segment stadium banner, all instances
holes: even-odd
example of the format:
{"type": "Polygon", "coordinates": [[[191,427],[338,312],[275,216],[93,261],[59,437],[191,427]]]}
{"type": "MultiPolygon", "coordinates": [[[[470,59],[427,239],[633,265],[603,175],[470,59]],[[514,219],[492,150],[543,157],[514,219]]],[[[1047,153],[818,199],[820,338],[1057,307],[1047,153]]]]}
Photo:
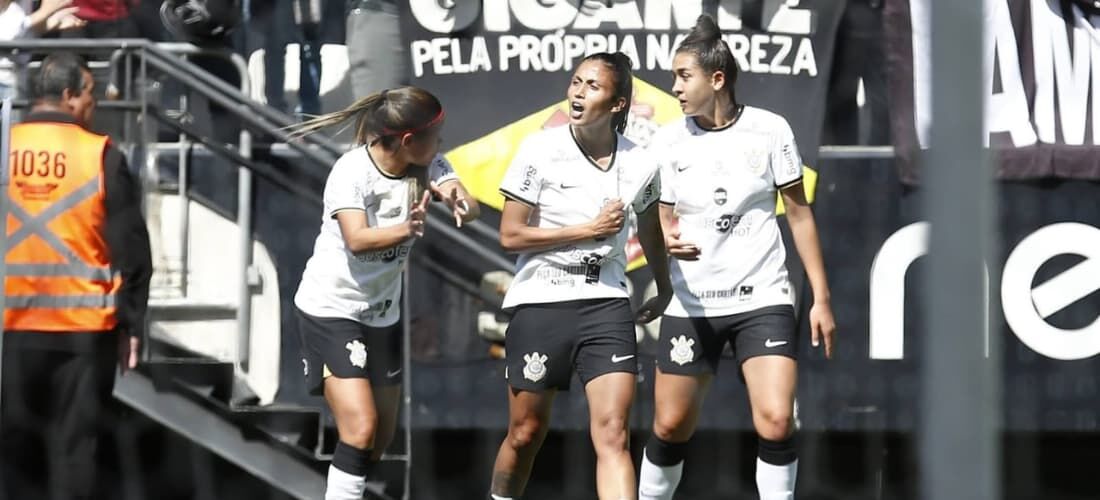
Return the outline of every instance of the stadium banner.
{"type": "MultiPolygon", "coordinates": [[[[413,77],[411,83],[436,93],[448,110],[448,124],[444,132],[448,158],[473,194],[486,205],[499,210],[504,203],[497,187],[521,140],[537,130],[567,124],[565,92],[573,70],[588,53],[621,51],[632,59],[636,78],[627,137],[643,145],[658,127],[682,117],[677,100],[670,95],[672,58],[678,45],[703,11],[714,15],[742,71],[737,80],[738,100],[782,114],[790,122],[806,165],[815,165],[835,35],[845,0],[822,0],[794,3],[781,0],[732,1],[696,0],[560,0],[556,1],[502,0],[443,2],[436,0],[410,0],[402,13],[402,31],[413,77]]],[[[639,244],[633,238],[628,250],[633,270],[644,263],[639,244]]],[[[810,172],[806,186],[811,197],[816,176],[810,172]]]]}
{"type": "MultiPolygon", "coordinates": [[[[1074,0],[985,0],[985,76],[983,84],[985,100],[986,143],[996,156],[996,174],[1003,179],[1067,178],[1100,180],[1100,16],[1088,16],[1074,0]]],[[[899,166],[903,183],[919,183],[920,174],[917,162],[919,151],[927,148],[931,114],[931,32],[929,25],[931,0],[887,0],[884,15],[887,37],[893,138],[901,160],[899,166]]]]}
{"type": "MultiPolygon", "coordinates": [[[[921,220],[921,196],[903,186],[891,161],[824,161],[816,211],[838,327],[835,359],[825,360],[820,349],[811,348],[805,318],[811,297],[801,292],[799,419],[807,431],[915,431],[920,412],[922,303],[928,225],[921,220]]],[[[1002,353],[1005,430],[1100,432],[1100,362],[1100,233],[1100,206],[1094,182],[1068,181],[1056,183],[1002,183],[999,192],[999,257],[988,261],[990,325],[988,331],[968,333],[987,337],[989,348],[1002,353]]],[[[484,342],[468,351],[466,361],[460,363],[454,350],[445,364],[426,361],[416,366],[418,412],[413,419],[419,427],[502,427],[507,421],[502,362],[486,360],[484,342]]],[[[700,420],[701,429],[751,430],[751,418],[735,360],[726,352],[700,420]]],[[[640,377],[632,426],[643,431],[650,425],[653,411],[653,356],[658,350],[673,348],[656,342],[657,325],[639,331],[640,377]]],[[[589,424],[583,392],[576,381],[553,417],[555,427],[583,429],[589,424]]],[[[443,343],[454,346],[472,337],[469,329],[457,328],[439,335],[456,337],[443,343]]],[[[632,272],[634,290],[648,286],[647,269],[632,272]]]]}

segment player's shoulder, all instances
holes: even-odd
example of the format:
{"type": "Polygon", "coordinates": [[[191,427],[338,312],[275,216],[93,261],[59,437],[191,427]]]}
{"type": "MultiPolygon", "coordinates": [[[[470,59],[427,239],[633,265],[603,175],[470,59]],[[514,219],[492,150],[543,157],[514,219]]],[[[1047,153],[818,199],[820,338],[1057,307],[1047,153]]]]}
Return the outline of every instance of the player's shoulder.
{"type": "Polygon", "coordinates": [[[572,144],[573,140],[567,126],[560,126],[541,130],[531,133],[522,141],[520,146],[521,150],[530,153],[539,153],[561,149],[572,144]]]}
{"type": "Polygon", "coordinates": [[[686,117],[663,125],[655,131],[649,143],[651,147],[659,147],[674,144],[690,136],[691,132],[688,120],[691,119],[686,117]]]}
{"type": "Polygon", "coordinates": [[[742,113],[741,119],[746,128],[753,129],[758,132],[775,133],[789,133],[791,128],[786,118],[775,112],[762,108],[746,105],[742,113]]]}
{"type": "Polygon", "coordinates": [[[332,170],[333,173],[349,171],[357,167],[361,167],[369,165],[371,160],[366,150],[366,146],[362,145],[354,148],[342,154],[333,165],[332,170]]]}

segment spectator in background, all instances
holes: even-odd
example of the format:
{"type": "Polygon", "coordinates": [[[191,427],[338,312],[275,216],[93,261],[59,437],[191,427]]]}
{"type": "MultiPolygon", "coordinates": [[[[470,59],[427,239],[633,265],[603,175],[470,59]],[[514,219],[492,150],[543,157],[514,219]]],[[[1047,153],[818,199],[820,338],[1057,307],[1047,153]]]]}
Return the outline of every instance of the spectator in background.
{"type": "Polygon", "coordinates": [[[321,114],[320,86],[322,67],[321,61],[323,6],[322,0],[274,0],[268,23],[269,28],[266,33],[264,61],[265,73],[265,95],[269,105],[283,112],[290,111],[284,94],[286,45],[291,41],[298,44],[299,66],[298,104],[295,113],[303,118],[310,118],[321,114]],[[292,19],[293,29],[287,29],[292,19]]]}
{"type": "MultiPolygon", "coordinates": [[[[29,38],[57,30],[72,30],[84,26],[84,21],[74,16],[79,8],[71,5],[72,0],[43,0],[37,10],[28,15],[17,0],[0,0],[0,40],[7,41],[29,38]]],[[[0,98],[14,97],[17,83],[13,60],[5,57],[0,59],[0,98]]]]}
{"type": "Polygon", "coordinates": [[[883,0],[852,0],[847,3],[838,31],[832,73],[830,79],[822,144],[861,145],[886,145],[891,143],[886,78],[882,13],[883,0]],[[862,79],[864,93],[864,105],[860,106],[857,99],[859,84],[862,79]]]}
{"type": "Polygon", "coordinates": [[[397,0],[349,0],[349,11],[346,28],[346,44],[348,52],[350,82],[354,96],[359,98],[384,89],[397,87],[407,83],[408,72],[401,35],[397,0]]]}
{"type": "Polygon", "coordinates": [[[132,16],[131,11],[137,7],[139,0],[72,0],[72,5],[79,8],[75,16],[86,21],[86,25],[80,28],[65,32],[62,37],[71,38],[142,38],[142,31],[132,16]]]}

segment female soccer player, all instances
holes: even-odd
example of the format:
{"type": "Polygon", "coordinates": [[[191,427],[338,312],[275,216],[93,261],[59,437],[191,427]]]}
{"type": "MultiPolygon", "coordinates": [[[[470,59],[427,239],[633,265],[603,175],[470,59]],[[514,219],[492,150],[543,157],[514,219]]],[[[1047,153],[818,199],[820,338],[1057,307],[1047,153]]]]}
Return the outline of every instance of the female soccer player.
{"type": "Polygon", "coordinates": [[[437,154],[444,113],[438,98],[417,87],[402,87],[365,97],[343,110],[304,123],[296,133],[303,134],[354,119],[357,147],[343,155],[334,165],[325,184],[321,228],[295,298],[299,319],[304,371],[311,394],[323,393],[335,417],[339,438],[328,474],[325,500],[360,500],[363,496],[367,477],[393,437],[397,417],[402,367],[402,338],[400,300],[402,292],[402,277],[412,244],[423,234],[426,210],[430,194],[442,200],[452,209],[457,224],[477,218],[480,206],[467,193],[447,161],[437,154]],[[430,183],[422,195],[418,176],[426,176],[430,183]]]}
{"type": "Polygon", "coordinates": [[[635,475],[628,447],[628,413],[634,394],[637,369],[635,328],[626,288],[624,245],[628,234],[625,203],[640,215],[639,234],[645,253],[651,260],[661,293],[638,310],[637,319],[645,322],[658,316],[671,298],[666,255],[655,208],[657,167],[646,152],[623,136],[632,92],[631,62],[625,55],[602,53],[585,58],[574,73],[566,94],[569,105],[569,125],[537,133],[525,140],[502,181],[501,190],[506,199],[501,220],[501,244],[507,251],[519,253],[515,278],[505,297],[504,306],[515,310],[506,334],[506,377],[509,387],[509,430],[497,454],[490,496],[496,500],[522,497],[536,454],[546,433],[555,391],[568,389],[574,369],[583,383],[589,405],[591,436],[597,456],[597,486],[599,499],[626,499],[635,497],[635,475]]]}
{"type": "Polygon", "coordinates": [[[801,162],[790,126],[780,115],[738,103],[733,92],[738,68],[712,17],[702,15],[673,58],[674,92],[687,118],[662,128],[654,137],[653,150],[661,166],[660,217],[670,255],[674,297],[661,324],[658,348],[653,435],[645,449],[639,484],[639,499],[671,499],[680,478],[685,447],[694,432],[700,408],[726,342],[732,343],[747,390],[759,442],[756,479],[761,500],[792,499],[797,467],[792,421],[796,382],[797,333],[784,250],[775,214],[776,191],[781,192],[794,241],[811,283],[814,299],[810,312],[813,346],[824,340],[826,355],[831,356],[835,325],[829,302],[829,291],[815,223],[803,192],[801,162]]]}

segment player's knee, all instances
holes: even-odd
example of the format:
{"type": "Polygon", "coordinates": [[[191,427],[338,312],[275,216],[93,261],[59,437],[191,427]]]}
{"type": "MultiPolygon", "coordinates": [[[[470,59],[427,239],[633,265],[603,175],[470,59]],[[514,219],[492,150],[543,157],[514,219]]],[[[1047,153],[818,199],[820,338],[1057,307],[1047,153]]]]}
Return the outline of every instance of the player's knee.
{"type": "Polygon", "coordinates": [[[366,449],[373,448],[378,423],[376,415],[368,413],[361,413],[344,419],[345,421],[341,423],[340,436],[340,440],[355,448],[366,449]]]}
{"type": "Polygon", "coordinates": [[[625,415],[607,415],[592,420],[591,427],[591,434],[594,446],[597,452],[617,452],[628,448],[629,437],[628,424],[627,419],[625,415]]]}
{"type": "Polygon", "coordinates": [[[514,419],[510,425],[507,439],[511,447],[515,449],[524,449],[536,445],[540,440],[545,431],[546,423],[535,417],[526,417],[528,418],[514,419]]]}
{"type": "Polygon", "coordinates": [[[785,408],[773,407],[771,408],[763,408],[756,411],[755,426],[758,434],[761,438],[772,441],[781,441],[786,439],[793,433],[793,416],[791,408],[785,408]]]}
{"type": "Polygon", "coordinates": [[[659,413],[654,417],[653,431],[654,435],[659,439],[666,442],[682,442],[690,439],[693,431],[687,423],[686,416],[682,413],[659,413]]]}

